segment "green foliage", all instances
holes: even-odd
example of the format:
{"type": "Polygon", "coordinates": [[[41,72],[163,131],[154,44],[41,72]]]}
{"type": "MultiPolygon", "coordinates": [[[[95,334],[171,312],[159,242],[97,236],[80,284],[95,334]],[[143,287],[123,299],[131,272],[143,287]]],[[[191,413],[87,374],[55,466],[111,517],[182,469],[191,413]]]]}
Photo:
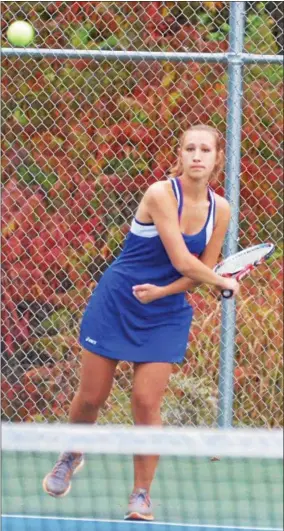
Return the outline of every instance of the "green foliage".
{"type": "Polygon", "coordinates": [[[247,49],[252,53],[273,54],[277,53],[277,47],[276,43],[275,38],[272,31],[273,22],[272,20],[265,11],[264,3],[259,3],[256,7],[256,12],[249,13],[247,17],[246,40],[247,49]]]}
{"type": "Polygon", "coordinates": [[[55,333],[60,333],[64,332],[64,330],[68,331],[74,327],[74,319],[71,313],[66,309],[62,309],[53,313],[50,318],[45,319],[41,322],[41,326],[45,331],[51,335],[55,333]]]}
{"type": "Polygon", "coordinates": [[[28,167],[26,166],[21,166],[18,171],[18,178],[19,182],[23,182],[27,185],[33,186],[34,185],[39,185],[44,191],[48,192],[54,185],[57,181],[58,177],[54,174],[50,173],[46,174],[38,167],[34,164],[28,167]]]}

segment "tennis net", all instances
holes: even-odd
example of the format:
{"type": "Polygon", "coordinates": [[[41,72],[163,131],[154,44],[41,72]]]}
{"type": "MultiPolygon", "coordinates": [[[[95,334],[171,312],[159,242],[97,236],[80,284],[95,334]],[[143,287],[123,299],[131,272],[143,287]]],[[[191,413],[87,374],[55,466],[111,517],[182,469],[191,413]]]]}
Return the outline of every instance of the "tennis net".
{"type": "Polygon", "coordinates": [[[283,434],[282,430],[240,429],[227,430],[184,428],[158,428],[103,426],[73,426],[62,424],[8,424],[2,423],[2,531],[177,531],[207,529],[281,529],[283,521],[282,487],[283,483],[283,434]],[[149,455],[161,454],[161,458],[151,492],[154,507],[155,523],[122,522],[132,488],[133,476],[132,458],[134,454],[149,455]],[[44,493],[42,487],[43,478],[53,466],[60,451],[84,451],[86,459],[85,466],[73,480],[71,492],[64,498],[53,498],[44,493]]]}

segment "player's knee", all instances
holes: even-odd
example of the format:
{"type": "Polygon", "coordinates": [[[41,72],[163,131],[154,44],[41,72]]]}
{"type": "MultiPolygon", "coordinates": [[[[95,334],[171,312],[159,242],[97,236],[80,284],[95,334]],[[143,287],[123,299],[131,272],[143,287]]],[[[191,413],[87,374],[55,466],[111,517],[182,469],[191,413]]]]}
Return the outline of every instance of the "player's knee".
{"type": "Polygon", "coordinates": [[[143,415],[146,417],[154,414],[160,410],[160,406],[161,402],[160,397],[155,396],[155,395],[148,392],[144,392],[134,393],[132,397],[132,407],[134,415],[136,414],[143,415]]]}
{"type": "Polygon", "coordinates": [[[106,397],[95,393],[91,394],[82,392],[79,393],[79,397],[80,405],[81,409],[87,412],[89,411],[93,411],[94,409],[98,409],[104,405],[106,398],[106,397]]]}

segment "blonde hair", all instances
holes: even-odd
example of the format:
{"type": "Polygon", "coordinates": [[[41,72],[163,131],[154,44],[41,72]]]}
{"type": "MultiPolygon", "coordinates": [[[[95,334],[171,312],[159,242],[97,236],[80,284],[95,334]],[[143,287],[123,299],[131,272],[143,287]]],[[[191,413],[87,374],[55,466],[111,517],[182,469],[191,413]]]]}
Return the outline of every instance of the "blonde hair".
{"type": "MultiPolygon", "coordinates": [[[[216,163],[212,172],[210,178],[217,178],[223,170],[225,157],[224,156],[224,151],[222,145],[222,139],[220,134],[218,130],[208,125],[201,124],[197,124],[188,128],[181,136],[179,142],[179,146],[182,147],[184,143],[187,133],[191,131],[205,131],[210,133],[214,136],[216,143],[216,153],[217,151],[216,159],[216,163]]],[[[176,164],[171,167],[169,173],[169,177],[176,177],[181,175],[183,171],[182,164],[179,156],[176,164]]]]}

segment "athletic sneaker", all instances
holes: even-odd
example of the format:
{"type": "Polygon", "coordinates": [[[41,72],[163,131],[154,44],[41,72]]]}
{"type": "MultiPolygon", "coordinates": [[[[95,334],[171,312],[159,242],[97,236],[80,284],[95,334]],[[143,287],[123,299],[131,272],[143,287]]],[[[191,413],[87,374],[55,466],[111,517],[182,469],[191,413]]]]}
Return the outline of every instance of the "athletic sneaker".
{"type": "Polygon", "coordinates": [[[84,463],[83,455],[67,452],[62,454],[61,454],[59,458],[51,472],[47,474],[43,481],[43,488],[45,492],[52,496],[57,497],[62,497],[68,494],[71,488],[71,481],[72,477],[77,471],[83,467],[84,463]]]}
{"type": "Polygon", "coordinates": [[[141,520],[150,521],[154,519],[152,512],[152,504],[148,493],[146,489],[142,489],[140,488],[131,494],[128,507],[128,510],[124,518],[126,520],[141,520]]]}

